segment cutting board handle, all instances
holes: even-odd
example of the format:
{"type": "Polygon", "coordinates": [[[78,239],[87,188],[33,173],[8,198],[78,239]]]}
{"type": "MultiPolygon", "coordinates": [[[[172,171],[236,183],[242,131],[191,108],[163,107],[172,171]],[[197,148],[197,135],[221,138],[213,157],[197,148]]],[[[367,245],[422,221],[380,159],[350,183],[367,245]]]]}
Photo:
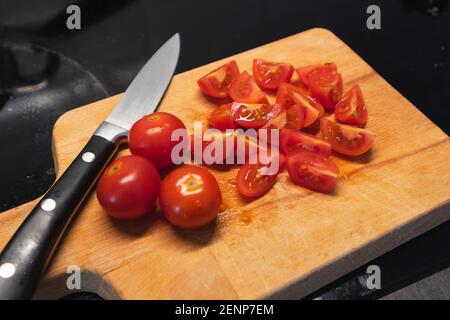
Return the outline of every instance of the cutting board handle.
{"type": "Polygon", "coordinates": [[[117,145],[101,136],[94,135],[64,173],[38,203],[21,225],[0,255],[0,299],[27,299],[31,298],[57,244],[76,211],[106,165],[117,149],[117,145]]]}

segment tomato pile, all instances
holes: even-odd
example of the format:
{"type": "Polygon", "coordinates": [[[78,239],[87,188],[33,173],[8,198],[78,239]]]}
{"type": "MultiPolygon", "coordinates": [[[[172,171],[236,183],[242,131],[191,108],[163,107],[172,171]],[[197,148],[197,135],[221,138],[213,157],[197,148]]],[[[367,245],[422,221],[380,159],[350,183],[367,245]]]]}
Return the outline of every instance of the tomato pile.
{"type": "MultiPolygon", "coordinates": [[[[234,129],[255,129],[259,140],[262,129],[279,130],[279,141],[266,140],[270,146],[276,146],[277,153],[268,161],[279,160],[279,169],[275,172],[268,173],[269,164],[261,162],[250,163],[247,157],[237,173],[237,189],[246,198],[257,198],[268,192],[276,182],[278,174],[285,169],[294,183],[308,189],[325,193],[335,190],[339,176],[339,168],[330,157],[333,151],[349,156],[358,156],[368,151],[373,146],[375,135],[364,128],[368,119],[365,101],[360,87],[356,84],[343,94],[343,79],[334,63],[319,64],[295,69],[291,64],[254,59],[252,74],[246,71],[240,72],[237,63],[233,60],[208,73],[197,81],[201,92],[219,103],[207,118],[208,127],[220,130],[207,140],[202,134],[200,144],[204,149],[216,139],[232,135],[233,139],[241,139],[234,134],[234,129]],[[312,134],[311,129],[317,123],[319,134],[312,134]]],[[[214,177],[205,167],[190,165],[175,166],[171,157],[172,151],[178,142],[171,140],[175,130],[186,128],[182,121],[172,114],[161,112],[156,112],[145,116],[133,125],[129,134],[129,147],[131,155],[115,159],[106,169],[100,178],[97,188],[97,198],[102,207],[113,217],[119,219],[135,219],[148,215],[155,207],[158,200],[161,210],[168,221],[177,227],[190,229],[202,227],[214,221],[220,209],[222,198],[218,183],[214,177]],[[160,174],[165,176],[161,181],[160,174]]],[[[245,138],[245,148],[250,148],[253,142],[245,138]]],[[[190,138],[189,149],[194,150],[194,139],[190,138]]],[[[229,155],[224,151],[219,157],[226,159],[229,155]]],[[[209,164],[201,158],[202,163],[209,164]]]]}
{"type": "Polygon", "coordinates": [[[159,170],[170,170],[173,166],[171,158],[171,151],[177,143],[171,140],[172,133],[177,129],[186,129],[182,121],[172,114],[161,112],[157,112],[145,116],[134,124],[130,130],[129,137],[129,148],[132,155],[117,158],[108,166],[100,178],[97,187],[97,197],[100,204],[108,214],[117,219],[125,220],[142,218],[153,211],[158,197],[160,208],[168,221],[181,228],[198,228],[208,224],[216,218],[222,201],[219,186],[215,178],[206,168],[189,165],[180,166],[171,171],[161,182],[159,170]]]}
{"type": "MultiPolygon", "coordinates": [[[[230,61],[199,79],[198,84],[203,94],[210,97],[219,98],[226,102],[215,108],[207,118],[209,126],[223,131],[227,129],[246,128],[260,129],[267,128],[280,130],[279,150],[280,154],[280,171],[286,168],[292,181],[300,186],[319,192],[329,192],[335,189],[339,176],[339,168],[330,157],[333,151],[349,156],[360,156],[371,148],[374,142],[375,135],[367,130],[363,129],[367,122],[367,107],[360,87],[356,84],[343,95],[343,80],[335,63],[327,63],[295,68],[290,64],[254,59],[252,75],[246,71],[240,72],[236,61],[230,61]],[[320,136],[301,131],[319,122],[320,136]],[[274,104],[269,102],[268,95],[275,96],[274,104]],[[292,81],[295,70],[298,80],[292,81]]],[[[265,166],[260,164],[243,164],[237,175],[237,187],[240,193],[247,197],[259,197],[266,193],[276,182],[276,175],[264,174],[265,166]]]]}

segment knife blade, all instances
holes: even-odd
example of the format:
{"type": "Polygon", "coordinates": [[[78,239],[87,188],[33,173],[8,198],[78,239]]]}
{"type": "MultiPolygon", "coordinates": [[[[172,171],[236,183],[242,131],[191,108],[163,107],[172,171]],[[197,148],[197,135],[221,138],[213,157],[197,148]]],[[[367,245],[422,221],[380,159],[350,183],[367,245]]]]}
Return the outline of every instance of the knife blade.
{"type": "Polygon", "coordinates": [[[117,105],[94,134],[105,137],[110,140],[127,135],[133,123],[146,114],[151,113],[156,109],[169,84],[177,64],[180,48],[180,38],[178,32],[168,40],[152,57],[144,66],[127,89],[117,105]]]}
{"type": "Polygon", "coordinates": [[[87,195],[106,165],[116,152],[134,122],[143,116],[156,110],[171,80],[177,64],[180,48],[180,36],[176,33],[150,58],[132,82],[117,105],[107,118],[101,124],[85,146],[63,174],[46,193],[30,213],[4,248],[0,255],[0,299],[26,299],[31,298],[43,273],[55,250],[62,235],[79,207],[87,195]]]}

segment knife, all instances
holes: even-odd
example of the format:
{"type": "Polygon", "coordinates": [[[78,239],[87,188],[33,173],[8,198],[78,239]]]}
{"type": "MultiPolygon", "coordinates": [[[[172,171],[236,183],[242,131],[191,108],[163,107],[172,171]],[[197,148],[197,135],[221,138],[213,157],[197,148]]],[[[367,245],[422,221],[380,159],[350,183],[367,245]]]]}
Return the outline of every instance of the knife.
{"type": "Polygon", "coordinates": [[[154,112],[157,108],[171,80],[177,64],[180,48],[180,38],[178,32],[164,44],[148,61],[137,75],[117,105],[107,118],[99,126],[85,146],[64,173],[48,191],[29,214],[0,254],[0,299],[30,299],[34,293],[41,276],[45,270],[60,239],[75,213],[107,164],[127,136],[132,124],[146,114],[154,112]]]}

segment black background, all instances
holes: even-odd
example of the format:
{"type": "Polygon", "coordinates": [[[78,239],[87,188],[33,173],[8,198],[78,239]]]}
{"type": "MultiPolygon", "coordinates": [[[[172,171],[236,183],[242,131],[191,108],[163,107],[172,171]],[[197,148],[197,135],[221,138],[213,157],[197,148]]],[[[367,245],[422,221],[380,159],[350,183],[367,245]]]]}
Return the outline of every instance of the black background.
{"type": "MultiPolygon", "coordinates": [[[[161,44],[176,32],[180,32],[182,40],[182,52],[177,72],[181,72],[314,27],[329,28],[350,46],[380,74],[446,132],[450,133],[450,17],[448,0],[322,1],[278,1],[256,0],[231,1],[199,0],[194,1],[178,0],[153,1],[135,0],[102,1],[98,0],[69,1],[64,0],[0,0],[0,145],[0,212],[41,195],[52,183],[55,173],[51,152],[51,132],[53,124],[60,115],[70,109],[123,91],[143,64],[161,44]],[[73,2],[82,8],[82,30],[71,30],[66,29],[66,7],[73,2]],[[366,26],[366,9],[372,3],[381,7],[381,30],[368,30],[366,26]]],[[[385,268],[384,287],[391,290],[447,266],[450,256],[442,247],[441,240],[448,243],[449,225],[444,225],[376,261],[385,268]],[[403,273],[395,273],[400,268],[403,273]]],[[[357,283],[361,269],[329,287],[335,297],[361,297],[357,283]]]]}

